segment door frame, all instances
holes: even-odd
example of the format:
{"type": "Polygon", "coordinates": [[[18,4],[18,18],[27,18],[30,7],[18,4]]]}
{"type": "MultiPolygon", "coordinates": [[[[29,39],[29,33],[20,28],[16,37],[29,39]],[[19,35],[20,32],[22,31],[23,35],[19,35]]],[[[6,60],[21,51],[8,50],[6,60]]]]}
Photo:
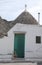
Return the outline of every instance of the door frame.
{"type": "MultiPolygon", "coordinates": [[[[15,31],[14,34],[14,40],[15,38],[15,34],[22,34],[26,35],[26,32],[15,31]]],[[[25,40],[24,42],[24,59],[25,57],[25,40]]],[[[14,47],[12,48],[14,49],[14,47]]],[[[14,54],[14,50],[13,51],[14,54]]],[[[13,44],[13,46],[14,46],[14,45],[13,44]]]]}

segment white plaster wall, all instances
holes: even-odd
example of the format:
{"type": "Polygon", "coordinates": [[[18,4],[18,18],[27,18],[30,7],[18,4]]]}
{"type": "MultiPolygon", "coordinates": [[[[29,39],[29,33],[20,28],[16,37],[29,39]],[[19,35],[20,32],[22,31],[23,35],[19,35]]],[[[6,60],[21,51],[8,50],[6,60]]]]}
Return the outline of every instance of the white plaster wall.
{"type": "Polygon", "coordinates": [[[39,27],[35,26],[33,27],[28,27],[28,30],[26,35],[25,48],[25,55],[26,59],[28,57],[42,57],[42,27],[39,27]],[[36,44],[36,36],[41,36],[41,44],[36,44]]]}
{"type": "Polygon", "coordinates": [[[25,33],[25,58],[30,57],[42,57],[42,26],[37,25],[39,26],[35,25],[29,25],[17,24],[16,27],[17,28],[13,30],[16,31],[13,33],[25,33]],[[41,44],[36,44],[36,36],[41,36],[41,44]]]}
{"type": "Polygon", "coordinates": [[[9,36],[7,37],[3,37],[5,38],[0,39],[0,54],[6,54],[14,52],[13,51],[13,39],[9,36]]]}
{"type": "Polygon", "coordinates": [[[8,33],[8,37],[3,36],[5,37],[1,39],[0,40],[0,53],[13,53],[14,49],[14,34],[17,33],[25,33],[25,58],[30,57],[39,57],[40,56],[41,58],[42,54],[42,26],[38,25],[32,25],[20,24],[16,24],[13,28],[12,27],[8,33]],[[36,36],[41,36],[41,44],[36,44],[36,36]]]}

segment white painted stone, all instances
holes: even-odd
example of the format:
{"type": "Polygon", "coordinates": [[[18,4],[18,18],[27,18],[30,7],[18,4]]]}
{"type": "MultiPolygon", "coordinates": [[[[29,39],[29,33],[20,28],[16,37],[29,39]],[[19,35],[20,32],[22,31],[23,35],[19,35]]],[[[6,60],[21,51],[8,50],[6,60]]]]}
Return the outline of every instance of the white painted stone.
{"type": "Polygon", "coordinates": [[[42,25],[30,25],[17,23],[14,27],[10,29],[8,33],[8,37],[5,37],[4,35],[4,37],[0,39],[0,55],[1,53],[5,54],[12,53],[13,55],[14,47],[14,34],[17,33],[25,33],[25,58],[32,57],[42,57],[42,25]],[[41,44],[36,44],[36,36],[41,36],[41,44]]]}

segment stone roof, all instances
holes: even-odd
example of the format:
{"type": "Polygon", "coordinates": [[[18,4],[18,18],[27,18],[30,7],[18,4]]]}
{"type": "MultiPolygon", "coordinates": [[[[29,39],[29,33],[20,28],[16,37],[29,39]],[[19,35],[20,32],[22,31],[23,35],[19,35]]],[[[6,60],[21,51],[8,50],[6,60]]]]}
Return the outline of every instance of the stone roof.
{"type": "Polygon", "coordinates": [[[38,25],[38,23],[34,17],[28,12],[25,11],[23,12],[14,20],[10,22],[10,27],[12,27],[17,23],[28,24],[38,25]]]}
{"type": "Polygon", "coordinates": [[[3,37],[5,34],[6,36],[6,34],[10,28],[7,20],[3,19],[0,17],[0,37],[3,37]]]}
{"type": "Polygon", "coordinates": [[[0,17],[0,38],[7,34],[8,31],[17,23],[27,24],[38,25],[38,23],[34,17],[28,12],[25,11],[21,13],[15,20],[11,21],[8,22],[7,20],[3,19],[0,17]]]}

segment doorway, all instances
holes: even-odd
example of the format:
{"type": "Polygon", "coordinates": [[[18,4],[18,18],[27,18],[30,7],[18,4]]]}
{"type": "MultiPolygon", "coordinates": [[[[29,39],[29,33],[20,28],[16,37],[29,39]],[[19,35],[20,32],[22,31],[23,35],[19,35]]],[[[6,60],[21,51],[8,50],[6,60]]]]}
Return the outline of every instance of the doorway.
{"type": "Polygon", "coordinates": [[[16,54],[17,58],[24,58],[24,52],[25,40],[25,34],[15,34],[14,45],[14,51],[16,54]]]}

